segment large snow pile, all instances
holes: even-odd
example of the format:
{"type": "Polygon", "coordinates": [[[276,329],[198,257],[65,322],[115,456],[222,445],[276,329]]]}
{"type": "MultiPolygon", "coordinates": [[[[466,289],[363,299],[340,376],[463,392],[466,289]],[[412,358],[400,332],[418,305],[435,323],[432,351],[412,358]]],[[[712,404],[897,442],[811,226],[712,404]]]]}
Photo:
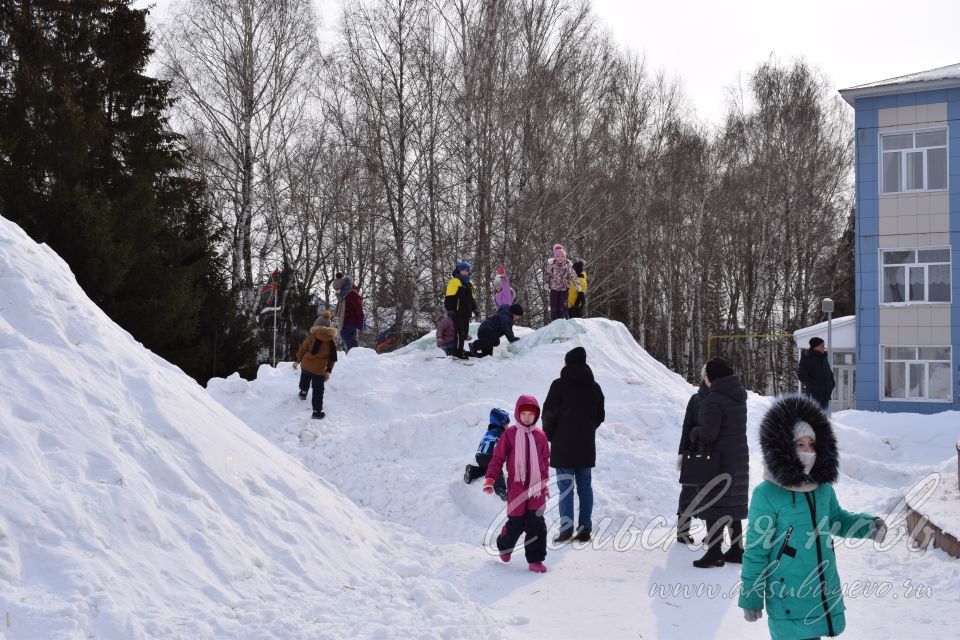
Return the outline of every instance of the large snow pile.
{"type": "MultiPolygon", "coordinates": [[[[245,421],[343,491],[377,520],[410,528],[432,542],[428,554],[450,568],[450,578],[498,620],[491,629],[508,637],[611,638],[768,637],[766,623],[747,625],[735,603],[739,566],[702,571],[689,564],[702,552],[671,544],[673,537],[657,517],[672,526],[679,487],[674,466],[684,407],[694,388],[647,354],[621,324],[601,319],[558,321],[536,332],[518,327],[519,342],[498,348],[494,356],[466,364],[441,356],[432,333],[396,352],[379,356],[365,348],[341,356],[325,394],[326,420],[311,421],[309,403],[296,398],[298,376],[288,364],[261,368],[254,382],[235,377],[210,381],[208,391],[245,421]],[[461,479],[486,426],[489,409],[497,405],[511,411],[518,394],[533,394],[541,400],[562,366],[565,352],[582,345],[606,397],[607,420],[598,432],[594,514],[595,540],[591,547],[549,545],[546,576],[527,573],[521,553],[507,566],[482,550],[483,540],[500,529],[503,503],[461,479]],[[682,590],[659,596],[664,585],[682,590]]],[[[861,412],[844,412],[835,424],[842,453],[842,477],[837,489],[845,508],[889,515],[910,483],[946,462],[957,435],[957,413],[903,419],[861,412]]],[[[915,554],[903,540],[882,552],[868,545],[850,549],[838,546],[842,576],[847,582],[890,583],[900,597],[847,597],[848,638],[896,638],[921,625],[936,638],[953,634],[952,611],[960,601],[960,567],[941,553],[915,554]],[[906,598],[904,581],[931,587],[930,596],[906,598]]],[[[748,403],[752,485],[762,478],[756,428],[772,399],[751,394],[748,403]]],[[[548,504],[547,521],[554,535],[558,518],[555,493],[548,504]]]]}
{"type": "Polygon", "coordinates": [[[340,493],[232,415],[178,369],[150,353],[109,320],[81,291],[67,266],[48,247],[35,244],[15,225],[0,217],[0,472],[4,497],[0,504],[0,636],[11,638],[77,638],[338,637],[420,633],[426,620],[438,636],[474,637],[471,627],[483,627],[487,617],[438,572],[443,571],[404,530],[375,522],[340,493]]]}

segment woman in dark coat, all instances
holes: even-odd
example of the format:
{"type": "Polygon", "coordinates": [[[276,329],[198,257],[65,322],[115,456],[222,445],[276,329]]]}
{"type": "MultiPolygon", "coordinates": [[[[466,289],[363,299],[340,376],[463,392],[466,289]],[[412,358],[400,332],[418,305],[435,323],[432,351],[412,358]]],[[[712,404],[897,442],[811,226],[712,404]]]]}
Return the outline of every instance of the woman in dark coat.
{"type": "Polygon", "coordinates": [[[583,347],[576,347],[568,352],[559,378],[552,382],[544,403],[542,416],[543,430],[551,445],[550,464],[555,470],[559,495],[559,510],[561,518],[561,530],[554,540],[557,544],[571,540],[586,542],[591,539],[593,494],[592,487],[592,470],[596,462],[596,431],[605,419],[604,395],[586,361],[587,355],[583,347]],[[575,482],[579,505],[579,513],[575,531],[573,488],[575,482]]]}
{"type": "MultiPolygon", "coordinates": [[[[698,426],[699,410],[702,401],[709,391],[706,376],[706,369],[704,366],[701,370],[701,383],[697,392],[692,395],[688,401],[682,426],[682,432],[678,450],[677,471],[679,472],[683,453],[691,449],[690,436],[692,429],[698,426]]],[[[677,541],[684,544],[694,544],[694,539],[689,535],[691,515],[687,512],[699,490],[698,485],[682,484],[677,511],[678,518],[677,533],[677,541]]]]}
{"type": "Polygon", "coordinates": [[[702,401],[698,414],[699,425],[691,430],[690,437],[692,444],[702,450],[709,450],[718,455],[720,467],[717,477],[700,490],[693,514],[707,521],[707,553],[692,564],[700,568],[723,566],[725,562],[742,562],[743,549],[741,521],[747,516],[749,481],[749,453],[746,434],[747,409],[746,405],[747,393],[740,380],[724,360],[715,357],[706,364],[706,376],[710,391],[702,401]],[[722,553],[723,529],[728,526],[731,530],[731,549],[726,553],[722,553]]]}

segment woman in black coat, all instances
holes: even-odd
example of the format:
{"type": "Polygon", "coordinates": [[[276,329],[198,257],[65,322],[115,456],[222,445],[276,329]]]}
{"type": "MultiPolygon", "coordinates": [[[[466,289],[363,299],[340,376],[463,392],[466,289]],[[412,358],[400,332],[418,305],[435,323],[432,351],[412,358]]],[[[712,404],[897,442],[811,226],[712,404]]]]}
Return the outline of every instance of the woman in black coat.
{"type": "MultiPolygon", "coordinates": [[[[709,391],[707,383],[705,366],[701,371],[701,383],[697,392],[690,397],[686,408],[678,452],[677,469],[679,473],[683,453],[691,449],[690,436],[692,429],[698,426],[699,410],[701,403],[709,391]]],[[[678,502],[677,513],[678,517],[677,534],[677,541],[684,544],[694,544],[694,540],[689,534],[691,514],[687,512],[699,490],[697,485],[681,484],[681,491],[678,502]]]]}
{"type": "Polygon", "coordinates": [[[592,470],[596,462],[596,430],[605,419],[604,397],[602,391],[586,361],[587,355],[583,347],[576,347],[565,354],[565,364],[558,379],[554,380],[545,399],[542,416],[543,429],[551,445],[550,464],[555,470],[559,495],[559,508],[561,519],[561,529],[554,541],[558,544],[572,539],[585,542],[591,540],[593,495],[592,488],[592,470]],[[574,483],[579,501],[579,514],[575,531],[573,489],[574,483]]]}
{"type": "Polygon", "coordinates": [[[704,486],[698,494],[693,514],[706,520],[708,553],[692,564],[700,568],[722,566],[727,562],[742,563],[743,550],[741,521],[747,517],[749,482],[749,452],[746,433],[747,409],[746,405],[747,393],[740,380],[726,362],[717,357],[706,364],[706,376],[710,391],[702,401],[698,413],[699,425],[690,431],[691,444],[702,450],[709,450],[719,457],[720,468],[715,481],[704,486]],[[723,529],[728,526],[731,530],[731,548],[725,555],[722,551],[723,529]]]}

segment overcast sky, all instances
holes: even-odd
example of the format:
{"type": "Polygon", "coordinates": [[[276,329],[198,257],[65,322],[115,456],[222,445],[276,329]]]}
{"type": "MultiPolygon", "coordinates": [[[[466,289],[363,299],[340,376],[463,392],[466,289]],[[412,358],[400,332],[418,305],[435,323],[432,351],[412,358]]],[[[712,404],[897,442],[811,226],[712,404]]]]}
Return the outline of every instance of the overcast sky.
{"type": "MultiPolygon", "coordinates": [[[[957,29],[960,24],[960,0],[916,0],[912,2],[881,0],[809,0],[793,2],[770,0],[733,0],[727,3],[713,0],[591,0],[595,15],[620,45],[644,53],[649,64],[682,81],[690,104],[700,118],[715,124],[721,119],[729,88],[746,79],[753,68],[773,54],[783,63],[801,57],[825,73],[837,89],[960,62],[960,49],[957,45],[957,29]]],[[[342,0],[315,0],[327,27],[335,23],[342,0]]],[[[173,0],[138,0],[138,6],[154,5],[161,16],[173,0]]]]}

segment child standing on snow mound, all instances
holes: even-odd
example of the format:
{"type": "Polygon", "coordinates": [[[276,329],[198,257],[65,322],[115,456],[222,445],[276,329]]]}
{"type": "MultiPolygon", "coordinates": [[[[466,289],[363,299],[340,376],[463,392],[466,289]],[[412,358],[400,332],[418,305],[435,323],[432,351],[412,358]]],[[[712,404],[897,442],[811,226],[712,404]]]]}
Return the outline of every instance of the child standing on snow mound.
{"type": "Polygon", "coordinates": [[[572,282],[568,288],[568,317],[573,318],[582,318],[585,304],[585,296],[587,289],[587,276],[584,270],[584,264],[582,260],[578,260],[573,263],[573,268],[577,276],[577,281],[579,284],[579,290],[572,282]]]}
{"type": "Polygon", "coordinates": [[[842,587],[836,565],[833,537],[866,538],[882,543],[887,528],[882,519],[867,514],[846,512],[840,505],[832,485],[838,478],[838,450],[830,421],[814,401],[802,396],[788,396],[779,400],[769,409],[760,426],[760,441],[764,466],[764,481],[755,488],[750,503],[742,570],[742,587],[738,602],[747,621],[756,622],[766,608],[771,639],[790,640],[839,635],[845,627],[842,587]]]}
{"type": "Polygon", "coordinates": [[[446,288],[444,304],[447,313],[454,325],[455,341],[452,355],[460,360],[470,358],[464,350],[464,346],[469,330],[469,323],[472,315],[477,315],[479,320],[475,293],[471,279],[472,268],[469,263],[461,261],[454,269],[446,288]]]}
{"type": "Polygon", "coordinates": [[[506,273],[504,265],[497,266],[497,274],[494,280],[494,288],[495,292],[494,301],[494,306],[498,308],[503,305],[511,305],[514,300],[514,293],[510,286],[509,278],[506,273]]]}
{"type": "MultiPolygon", "coordinates": [[[[466,465],[464,480],[468,485],[474,480],[485,475],[492,457],[493,452],[496,445],[502,436],[509,422],[509,414],[501,408],[493,408],[490,413],[488,427],[475,453],[476,465],[466,465]]],[[[501,471],[494,483],[494,492],[504,500],[508,499],[504,477],[501,471]]]]}
{"type": "Polygon", "coordinates": [[[540,405],[534,397],[524,395],[517,399],[514,417],[518,423],[508,427],[494,449],[492,458],[487,468],[483,491],[489,494],[494,491],[495,480],[506,462],[508,471],[507,492],[507,521],[496,541],[502,562],[509,562],[520,536],[525,534],[524,551],[531,572],[542,573],[548,571],[543,562],[546,555],[547,529],[543,516],[548,493],[549,465],[550,452],[546,436],[536,425],[540,415],[540,405]]]}
{"type": "Polygon", "coordinates": [[[296,359],[292,366],[295,371],[302,364],[299,392],[300,399],[305,400],[311,385],[313,389],[312,404],[312,418],[321,420],[325,416],[323,409],[324,383],[329,379],[337,359],[336,341],[337,329],[331,326],[332,311],[326,309],[315,322],[308,336],[301,345],[297,353],[296,359]]]}
{"type": "Polygon", "coordinates": [[[555,244],[553,248],[554,257],[549,259],[544,270],[544,285],[549,294],[550,316],[551,323],[555,319],[568,317],[568,286],[573,286],[577,292],[581,291],[580,283],[562,244],[555,244]]]}

